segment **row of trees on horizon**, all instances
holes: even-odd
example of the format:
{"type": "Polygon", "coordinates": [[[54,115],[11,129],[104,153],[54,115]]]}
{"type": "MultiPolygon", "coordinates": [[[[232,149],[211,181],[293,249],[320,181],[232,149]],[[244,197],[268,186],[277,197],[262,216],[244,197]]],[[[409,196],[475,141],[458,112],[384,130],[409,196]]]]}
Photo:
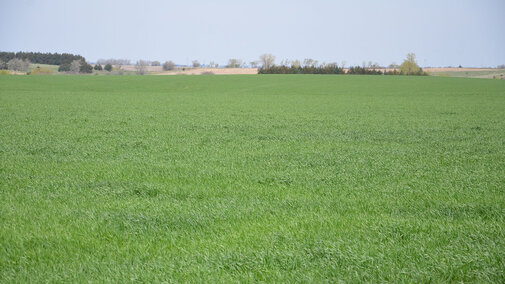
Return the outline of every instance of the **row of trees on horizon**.
{"type": "Polygon", "coordinates": [[[85,60],[84,56],[67,53],[51,53],[29,52],[0,52],[0,62],[4,63],[4,64],[8,62],[13,59],[18,59],[31,62],[32,63],[39,64],[60,65],[65,63],[69,63],[75,60],[85,60]]]}
{"type": "MultiPolygon", "coordinates": [[[[284,59],[278,64],[275,63],[276,57],[271,54],[264,54],[260,55],[259,59],[248,63],[240,59],[234,58],[230,58],[224,68],[258,68],[258,73],[263,74],[379,74],[404,75],[426,75],[415,61],[415,54],[409,53],[403,63],[399,65],[395,63],[386,66],[381,66],[377,63],[365,62],[360,66],[346,66],[346,62],[342,61],[340,64],[336,62],[326,63],[324,62],[320,63],[316,60],[307,58],[302,61],[298,60],[290,60],[284,59]]],[[[99,59],[94,66],[88,63],[83,56],[67,53],[16,52],[0,52],[0,69],[8,69],[20,72],[27,72],[31,63],[40,64],[59,65],[58,71],[72,73],[91,73],[95,70],[99,71],[103,70],[111,72],[114,68],[120,75],[124,70],[121,68],[126,65],[133,65],[129,59],[99,59]]],[[[184,65],[178,65],[174,62],[170,60],[163,63],[159,61],[137,60],[134,65],[137,74],[146,74],[149,66],[161,66],[164,71],[170,71],[175,70],[179,67],[185,68],[189,67],[196,68],[207,67],[214,68],[218,68],[221,66],[213,61],[208,64],[202,64],[197,60],[193,60],[190,66],[184,65]]],[[[497,68],[505,68],[505,65],[498,65],[497,68]]]]}
{"type": "MultiPolygon", "coordinates": [[[[311,59],[305,59],[302,64],[299,60],[290,61],[286,60],[281,61],[280,65],[275,65],[275,57],[271,54],[264,54],[260,55],[259,60],[249,63],[255,67],[260,66],[258,70],[258,74],[348,74],[371,75],[428,75],[416,64],[415,54],[409,53],[401,65],[397,65],[394,63],[388,67],[394,70],[380,70],[386,68],[370,62],[367,65],[364,61],[362,66],[350,66],[346,71],[344,62],[339,66],[337,62],[329,63],[323,63],[319,64],[318,61],[311,59]]],[[[135,67],[137,74],[144,75],[147,71],[147,66],[160,66],[159,61],[151,62],[144,60],[140,60],[136,62],[135,67]]],[[[224,67],[229,68],[239,68],[243,67],[243,61],[239,59],[229,59],[228,64],[224,67]]],[[[174,69],[176,65],[171,61],[168,61],[163,64],[163,69],[167,71],[174,69]]],[[[192,62],[192,67],[197,68],[201,67],[200,63],[196,60],[192,62]]],[[[215,68],[219,66],[211,62],[210,66],[215,68]]]]}

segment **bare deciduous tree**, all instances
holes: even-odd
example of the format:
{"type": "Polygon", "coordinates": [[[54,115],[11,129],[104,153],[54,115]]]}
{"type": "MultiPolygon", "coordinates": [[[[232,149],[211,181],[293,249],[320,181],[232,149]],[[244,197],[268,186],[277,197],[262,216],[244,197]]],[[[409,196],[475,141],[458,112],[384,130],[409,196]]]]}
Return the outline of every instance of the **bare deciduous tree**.
{"type": "Polygon", "coordinates": [[[306,67],[310,66],[314,66],[315,65],[314,62],[316,62],[312,59],[309,58],[305,59],[304,58],[303,65],[306,67]]]}
{"type": "Polygon", "coordinates": [[[249,63],[252,68],[257,68],[258,64],[258,61],[252,61],[249,63]]]}
{"type": "Polygon", "coordinates": [[[75,60],[71,62],[70,67],[70,71],[71,73],[75,73],[75,74],[80,72],[81,61],[79,60],[75,60]]]}
{"type": "Polygon", "coordinates": [[[27,60],[22,60],[18,58],[14,58],[10,60],[9,60],[7,64],[9,70],[24,72],[28,71],[28,70],[30,66],[30,62],[27,60]]]}
{"type": "Polygon", "coordinates": [[[263,54],[261,55],[260,56],[260,61],[262,65],[263,68],[268,68],[272,67],[275,63],[275,56],[274,56],[271,54],[263,54]]]}
{"type": "Polygon", "coordinates": [[[240,68],[242,66],[243,62],[241,59],[229,59],[228,64],[227,66],[226,64],[226,68],[240,68]]]}
{"type": "Polygon", "coordinates": [[[130,60],[126,59],[116,59],[110,58],[112,59],[101,59],[97,60],[97,63],[104,65],[108,64],[116,66],[118,70],[121,70],[122,66],[125,65],[129,65],[131,64],[130,60]]]}
{"type": "Polygon", "coordinates": [[[330,62],[332,63],[328,63],[326,66],[330,68],[337,68],[338,67],[338,63],[336,62],[330,62]]]}
{"type": "Polygon", "coordinates": [[[121,70],[123,65],[130,65],[130,60],[124,59],[116,59],[114,64],[112,65],[116,65],[118,70],[122,75],[122,70],[121,70]]]}
{"type": "Polygon", "coordinates": [[[170,71],[175,69],[176,65],[173,61],[168,61],[163,64],[163,70],[166,71],[170,71]]]}
{"type": "Polygon", "coordinates": [[[147,71],[147,66],[149,65],[147,61],[143,60],[138,60],[135,65],[136,73],[136,74],[140,75],[144,75],[147,71]]]}
{"type": "Polygon", "coordinates": [[[282,61],[281,59],[280,65],[283,66],[290,66],[290,60],[288,59],[283,59],[282,61]]]}
{"type": "Polygon", "coordinates": [[[201,66],[200,62],[197,60],[193,60],[192,62],[192,66],[195,68],[197,68],[201,66]]]}
{"type": "Polygon", "coordinates": [[[207,65],[212,68],[216,68],[220,65],[218,64],[213,61],[212,61],[207,65]]]}
{"type": "Polygon", "coordinates": [[[372,63],[370,60],[369,64],[369,68],[375,69],[380,68],[382,68],[378,62],[372,63]]]}

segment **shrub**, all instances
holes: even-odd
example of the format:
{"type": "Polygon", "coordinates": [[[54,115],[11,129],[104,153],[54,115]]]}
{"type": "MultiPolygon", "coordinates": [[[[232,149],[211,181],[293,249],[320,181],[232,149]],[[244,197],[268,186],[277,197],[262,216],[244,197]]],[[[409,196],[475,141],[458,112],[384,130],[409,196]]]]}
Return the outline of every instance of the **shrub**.
{"type": "Polygon", "coordinates": [[[10,72],[7,70],[4,69],[0,70],[0,75],[10,75],[10,72]]]}
{"type": "Polygon", "coordinates": [[[112,70],[112,65],[108,63],[107,63],[104,68],[104,70],[108,71],[109,72],[113,71],[112,70]]]}
{"type": "Polygon", "coordinates": [[[98,71],[102,71],[103,70],[102,65],[98,63],[97,65],[96,63],[93,69],[98,71]]]}

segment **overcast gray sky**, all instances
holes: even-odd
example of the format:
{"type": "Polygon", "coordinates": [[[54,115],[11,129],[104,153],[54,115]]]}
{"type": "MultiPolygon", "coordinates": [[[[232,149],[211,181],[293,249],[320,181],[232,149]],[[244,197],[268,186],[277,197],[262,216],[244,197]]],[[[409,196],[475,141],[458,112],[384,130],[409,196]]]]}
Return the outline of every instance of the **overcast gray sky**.
{"type": "Polygon", "coordinates": [[[173,60],[179,64],[186,64],[196,59],[203,63],[214,61],[224,65],[229,58],[239,58],[248,62],[257,59],[261,53],[273,53],[278,60],[312,58],[323,62],[346,61],[348,65],[360,64],[364,61],[372,61],[385,65],[402,60],[408,52],[416,53],[420,66],[494,66],[505,63],[505,0],[424,0],[420,1],[392,0],[325,1],[269,0],[234,1],[230,0],[205,1],[201,0],[176,1],[146,0],[139,1],[119,0],[0,0],[0,51],[68,52],[83,55],[89,62],[102,58],[117,58],[157,60],[173,60]]]}

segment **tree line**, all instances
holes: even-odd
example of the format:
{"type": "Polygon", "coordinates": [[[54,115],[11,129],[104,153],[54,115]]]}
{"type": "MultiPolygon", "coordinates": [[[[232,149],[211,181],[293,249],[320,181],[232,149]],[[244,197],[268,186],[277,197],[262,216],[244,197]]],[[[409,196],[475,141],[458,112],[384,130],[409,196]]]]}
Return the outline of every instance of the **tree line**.
{"type": "Polygon", "coordinates": [[[393,70],[384,70],[377,64],[368,63],[368,65],[364,62],[362,66],[350,66],[346,71],[345,66],[345,62],[339,67],[337,63],[324,63],[320,64],[316,61],[311,59],[305,59],[302,64],[297,60],[291,61],[285,60],[279,65],[274,65],[275,57],[270,54],[265,54],[260,57],[260,61],[263,65],[258,69],[258,74],[343,74],[366,75],[412,75],[423,76],[428,74],[421,69],[417,64],[415,54],[409,53],[401,65],[392,64],[391,66],[393,70]]]}
{"type": "Polygon", "coordinates": [[[93,68],[94,67],[89,64],[83,59],[79,60],[73,60],[72,62],[66,63],[61,64],[58,69],[58,72],[82,73],[92,73],[93,68]]]}
{"type": "MultiPolygon", "coordinates": [[[[250,62],[251,67],[255,67],[259,66],[258,73],[261,74],[347,74],[380,75],[428,75],[417,65],[414,53],[409,53],[401,65],[391,64],[388,71],[376,63],[369,62],[367,65],[364,61],[363,66],[351,66],[345,69],[345,60],[340,66],[336,63],[325,63],[319,64],[317,60],[310,59],[306,59],[301,62],[298,60],[289,61],[284,59],[279,65],[275,65],[275,57],[271,54],[264,54],[260,55],[259,60],[250,62]]],[[[113,67],[122,75],[122,66],[131,64],[130,60],[126,59],[99,59],[95,65],[93,66],[86,62],[83,56],[65,53],[61,54],[57,53],[23,52],[0,52],[0,69],[8,69],[21,72],[26,72],[29,68],[31,63],[35,63],[55,65],[59,65],[58,72],[81,73],[92,73],[93,69],[97,71],[105,70],[111,72],[113,67]]],[[[135,65],[136,73],[142,75],[148,71],[148,66],[161,66],[164,71],[175,70],[177,65],[172,61],[167,61],[162,64],[158,61],[138,60],[135,65]]],[[[225,68],[241,68],[247,66],[241,59],[231,58],[225,68]]],[[[198,60],[192,61],[192,67],[197,68],[202,66],[198,60]]],[[[206,66],[217,68],[218,64],[212,62],[206,66]]]]}
{"type": "Polygon", "coordinates": [[[265,67],[263,66],[258,70],[258,74],[344,74],[345,72],[343,68],[338,66],[336,63],[332,63],[328,64],[314,65],[301,66],[296,64],[286,65],[273,65],[269,67],[265,67]]]}
{"type": "Polygon", "coordinates": [[[75,60],[86,60],[83,56],[73,54],[65,53],[59,54],[61,53],[51,53],[29,52],[0,52],[0,61],[4,62],[8,62],[13,59],[27,60],[32,63],[40,64],[59,65],[65,63],[69,63],[75,60]]]}

